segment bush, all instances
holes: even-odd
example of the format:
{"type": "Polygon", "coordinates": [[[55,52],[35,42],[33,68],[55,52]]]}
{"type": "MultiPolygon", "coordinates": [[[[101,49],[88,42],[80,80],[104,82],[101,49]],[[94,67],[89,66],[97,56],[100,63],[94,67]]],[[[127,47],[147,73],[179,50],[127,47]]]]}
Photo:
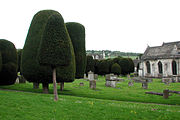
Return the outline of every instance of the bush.
{"type": "Polygon", "coordinates": [[[134,63],[132,59],[131,58],[127,58],[129,62],[129,71],[128,72],[129,74],[134,72],[134,63]]]}
{"type": "Polygon", "coordinates": [[[120,65],[121,69],[121,74],[125,75],[129,73],[129,69],[130,65],[129,64],[129,60],[126,58],[121,58],[119,62],[118,60],[118,64],[120,65]]]}
{"type": "Polygon", "coordinates": [[[109,73],[109,65],[108,60],[101,60],[98,66],[98,71],[100,75],[104,75],[109,73]]]}
{"type": "Polygon", "coordinates": [[[114,63],[111,68],[111,73],[114,73],[116,75],[120,75],[121,73],[121,67],[118,65],[120,64],[114,63]]]}
{"type": "Polygon", "coordinates": [[[87,56],[86,59],[87,59],[86,70],[86,74],[90,71],[94,72],[94,67],[95,63],[92,56],[87,56]]]}
{"type": "Polygon", "coordinates": [[[16,49],[13,43],[9,41],[2,39],[0,39],[0,47],[1,59],[1,63],[0,80],[0,85],[11,85],[15,83],[17,76],[17,54],[16,49]]]}
{"type": "MultiPolygon", "coordinates": [[[[58,55],[57,54],[52,53],[51,57],[55,56],[57,55],[59,59],[60,57],[67,58],[67,62],[61,61],[57,61],[54,63],[50,62],[55,65],[65,65],[70,64],[67,66],[57,67],[57,82],[70,82],[74,81],[75,73],[75,59],[73,47],[64,22],[63,17],[61,21],[57,21],[61,26],[60,28],[49,25],[52,22],[49,22],[50,18],[53,21],[57,16],[62,17],[58,12],[57,11],[49,10],[44,10],[39,12],[34,16],[29,29],[28,33],[23,50],[22,55],[22,61],[21,70],[23,75],[29,82],[46,83],[52,83],[52,70],[50,66],[41,66],[39,63],[37,58],[38,54],[38,50],[40,49],[40,45],[43,37],[47,36],[50,40],[51,38],[55,40],[58,39],[62,39],[61,45],[61,47],[63,43],[65,44],[68,44],[71,49],[70,50],[62,49],[59,45],[59,49],[56,48],[56,52],[60,52],[58,55]],[[70,56],[61,56],[62,54],[61,55],[62,51],[67,53],[72,55],[70,56]],[[64,42],[63,42],[64,38],[68,40],[64,42]],[[50,36],[46,35],[50,33],[50,36]]],[[[45,57],[43,62],[45,63],[47,60],[45,57]]],[[[54,43],[55,45],[57,41],[50,41],[54,43]]],[[[50,60],[50,56],[48,59],[50,60]]],[[[47,48],[42,48],[45,49],[47,48]]]]}
{"type": "Polygon", "coordinates": [[[76,78],[83,78],[85,72],[86,64],[86,55],[85,40],[85,30],[84,26],[78,23],[72,22],[68,22],[70,23],[66,23],[66,26],[72,42],[74,50],[76,61],[76,78]]]}

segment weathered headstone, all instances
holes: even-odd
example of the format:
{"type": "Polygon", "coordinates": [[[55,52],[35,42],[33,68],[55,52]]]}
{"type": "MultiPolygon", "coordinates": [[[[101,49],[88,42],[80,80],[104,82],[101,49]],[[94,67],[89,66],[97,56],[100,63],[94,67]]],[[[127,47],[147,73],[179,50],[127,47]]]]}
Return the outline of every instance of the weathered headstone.
{"type": "Polygon", "coordinates": [[[19,75],[19,83],[26,83],[26,80],[23,76],[22,74],[20,77],[19,75]]]}
{"type": "Polygon", "coordinates": [[[128,86],[133,86],[133,82],[131,80],[129,83],[128,81],[128,86]]]}
{"type": "Polygon", "coordinates": [[[86,79],[86,74],[84,74],[84,79],[86,79]]]}
{"type": "Polygon", "coordinates": [[[168,99],[169,95],[169,90],[167,89],[165,90],[163,90],[163,97],[164,99],[168,99]]]}
{"type": "Polygon", "coordinates": [[[84,86],[84,83],[82,82],[81,81],[80,86],[84,86]]]}
{"type": "Polygon", "coordinates": [[[98,80],[98,74],[94,74],[94,79],[97,80],[98,80]]]}
{"type": "Polygon", "coordinates": [[[90,71],[89,73],[88,71],[88,79],[89,81],[94,80],[94,73],[90,71]]]}
{"type": "Polygon", "coordinates": [[[148,89],[148,83],[146,82],[142,82],[142,88],[147,89],[148,89]]]}
{"type": "Polygon", "coordinates": [[[90,82],[89,80],[90,86],[91,89],[96,89],[96,80],[91,80],[90,82]]]}

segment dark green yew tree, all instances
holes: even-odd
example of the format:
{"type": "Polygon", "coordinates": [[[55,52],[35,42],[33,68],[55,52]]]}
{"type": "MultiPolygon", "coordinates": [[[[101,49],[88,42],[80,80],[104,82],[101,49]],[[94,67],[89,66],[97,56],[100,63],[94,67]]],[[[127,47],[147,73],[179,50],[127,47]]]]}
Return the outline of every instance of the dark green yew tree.
{"type": "Polygon", "coordinates": [[[17,52],[15,47],[13,43],[4,39],[0,39],[0,85],[11,85],[15,83],[17,76],[17,52]]]}
{"type": "Polygon", "coordinates": [[[76,61],[76,78],[83,78],[85,72],[86,64],[86,55],[85,40],[85,29],[83,25],[75,22],[69,22],[65,24],[67,25],[66,26],[72,42],[74,50],[76,61]]]}
{"type": "Polygon", "coordinates": [[[58,100],[56,84],[56,69],[57,67],[66,66],[70,64],[71,58],[71,50],[70,46],[69,37],[67,33],[66,29],[64,25],[64,21],[61,15],[59,14],[55,14],[51,16],[50,16],[48,21],[45,27],[44,31],[42,35],[42,38],[40,46],[38,53],[38,60],[41,66],[42,65],[49,66],[52,68],[53,72],[53,80],[55,99],[53,100],[57,101],[58,100]]]}
{"type": "Polygon", "coordinates": [[[1,73],[2,65],[2,60],[1,51],[0,53],[0,71],[1,73]]]}
{"type": "Polygon", "coordinates": [[[75,75],[75,59],[73,47],[62,17],[57,11],[49,10],[44,10],[39,12],[34,16],[30,26],[22,54],[22,60],[21,69],[23,76],[28,80],[26,81],[37,83],[42,83],[44,92],[48,92],[48,84],[53,82],[52,79],[52,67],[56,67],[56,74],[57,82],[70,82],[74,81],[75,75]]]}
{"type": "Polygon", "coordinates": [[[86,74],[90,71],[94,72],[94,69],[95,61],[94,61],[92,56],[86,56],[87,61],[86,66],[86,74]]]}
{"type": "Polygon", "coordinates": [[[120,75],[121,73],[121,68],[119,64],[115,63],[111,66],[111,72],[115,74],[116,75],[120,75]]]}

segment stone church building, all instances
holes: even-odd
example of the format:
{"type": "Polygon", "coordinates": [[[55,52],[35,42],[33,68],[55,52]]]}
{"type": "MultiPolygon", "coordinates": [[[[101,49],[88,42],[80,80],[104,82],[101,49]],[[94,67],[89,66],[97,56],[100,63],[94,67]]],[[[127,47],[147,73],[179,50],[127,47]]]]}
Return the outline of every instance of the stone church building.
{"type": "Polygon", "coordinates": [[[139,72],[138,70],[139,76],[148,77],[164,77],[175,76],[179,76],[180,74],[180,41],[177,42],[175,42],[163,43],[162,46],[150,47],[148,46],[141,58],[141,61],[139,67],[139,72]]]}

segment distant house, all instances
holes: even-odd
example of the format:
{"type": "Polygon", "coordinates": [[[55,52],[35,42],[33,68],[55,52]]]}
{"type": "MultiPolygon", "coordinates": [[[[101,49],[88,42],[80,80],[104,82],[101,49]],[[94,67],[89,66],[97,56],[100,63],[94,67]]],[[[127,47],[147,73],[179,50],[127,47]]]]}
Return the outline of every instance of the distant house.
{"type": "Polygon", "coordinates": [[[180,41],[176,42],[163,43],[162,46],[150,47],[148,46],[141,58],[141,61],[139,67],[139,76],[152,77],[160,77],[175,76],[180,75],[180,41]]]}
{"type": "Polygon", "coordinates": [[[86,55],[91,56],[94,58],[92,59],[99,59],[97,60],[105,59],[105,53],[106,52],[102,51],[102,54],[93,53],[89,54],[86,55]]]}

